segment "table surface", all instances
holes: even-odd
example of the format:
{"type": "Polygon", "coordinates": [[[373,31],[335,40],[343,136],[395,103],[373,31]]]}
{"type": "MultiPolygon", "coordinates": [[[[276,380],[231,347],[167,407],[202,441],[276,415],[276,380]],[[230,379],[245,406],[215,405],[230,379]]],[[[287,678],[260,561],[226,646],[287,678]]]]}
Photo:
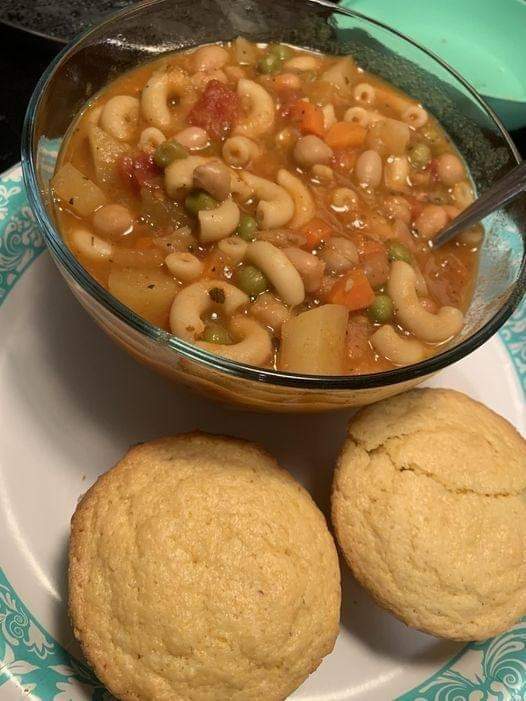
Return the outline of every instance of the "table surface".
{"type": "MultiPolygon", "coordinates": [[[[23,119],[30,96],[41,74],[52,59],[62,47],[61,43],[27,33],[12,26],[2,24],[0,15],[0,165],[0,173],[20,161],[20,143],[23,119]]],[[[511,134],[522,155],[526,159],[526,128],[511,134]]]]}

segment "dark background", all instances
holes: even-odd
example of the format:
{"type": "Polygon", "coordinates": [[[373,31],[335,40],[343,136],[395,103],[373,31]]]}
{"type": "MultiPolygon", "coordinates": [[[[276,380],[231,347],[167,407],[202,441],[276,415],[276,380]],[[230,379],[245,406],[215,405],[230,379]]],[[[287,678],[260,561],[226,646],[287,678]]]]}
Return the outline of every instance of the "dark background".
{"type": "MultiPolygon", "coordinates": [[[[63,46],[61,42],[55,41],[26,32],[13,26],[1,23],[5,16],[0,15],[0,173],[20,160],[20,144],[22,125],[27,104],[38,79],[48,64],[63,46]]],[[[524,158],[526,156],[526,128],[511,134],[524,158]]]]}

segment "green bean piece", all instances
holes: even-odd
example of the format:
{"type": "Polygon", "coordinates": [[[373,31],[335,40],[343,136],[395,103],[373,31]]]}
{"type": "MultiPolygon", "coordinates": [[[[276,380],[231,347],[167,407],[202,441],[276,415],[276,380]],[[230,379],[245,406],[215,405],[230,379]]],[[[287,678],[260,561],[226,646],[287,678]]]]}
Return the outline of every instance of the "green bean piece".
{"type": "Polygon", "coordinates": [[[388,243],[388,257],[390,261],[395,261],[399,260],[404,262],[411,263],[412,259],[411,254],[409,250],[405,245],[400,242],[396,240],[390,240],[388,243]]]}
{"type": "Polygon", "coordinates": [[[201,340],[206,342],[223,345],[229,345],[233,343],[233,341],[227,329],[221,324],[217,322],[213,322],[206,325],[204,330],[201,336],[201,340]]]}
{"type": "Polygon", "coordinates": [[[393,304],[391,298],[385,294],[377,294],[374,301],[367,310],[369,318],[375,323],[386,323],[393,317],[393,304]]]}
{"type": "Polygon", "coordinates": [[[265,74],[270,74],[278,72],[281,68],[282,62],[276,55],[269,53],[259,60],[257,66],[259,72],[265,74]]]}
{"type": "Polygon", "coordinates": [[[161,168],[165,168],[173,162],[174,160],[186,158],[188,155],[187,149],[178,142],[174,140],[170,140],[162,143],[158,146],[154,153],[153,158],[156,165],[161,168]]]}
{"type": "Polygon", "coordinates": [[[281,62],[282,62],[292,57],[293,53],[292,49],[286,45],[280,44],[274,44],[269,49],[269,54],[275,56],[281,62]]]}
{"type": "Polygon", "coordinates": [[[185,209],[192,214],[197,215],[200,210],[210,210],[215,208],[218,204],[216,200],[207,193],[203,191],[198,190],[190,193],[185,200],[185,209]]]}
{"type": "Polygon", "coordinates": [[[255,232],[257,228],[257,223],[255,218],[242,212],[238,226],[236,229],[236,234],[245,241],[250,242],[255,239],[255,232]]]}
{"type": "Polygon", "coordinates": [[[239,269],[236,276],[236,282],[239,288],[251,297],[256,296],[267,290],[269,285],[266,277],[261,270],[253,266],[245,265],[239,269]]]}
{"type": "Polygon", "coordinates": [[[414,167],[418,169],[422,169],[426,167],[429,163],[431,161],[432,155],[430,147],[426,144],[421,142],[414,145],[410,150],[409,155],[409,159],[411,163],[414,167]]]}

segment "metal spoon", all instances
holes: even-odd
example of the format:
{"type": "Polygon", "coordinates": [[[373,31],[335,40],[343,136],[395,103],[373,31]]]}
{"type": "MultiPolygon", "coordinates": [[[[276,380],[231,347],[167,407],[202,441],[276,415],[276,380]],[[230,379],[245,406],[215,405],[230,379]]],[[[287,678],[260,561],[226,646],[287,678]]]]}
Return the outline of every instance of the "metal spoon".
{"type": "Polygon", "coordinates": [[[485,217],[514,199],[521,193],[526,191],[526,161],[523,161],[493,185],[443,229],[430,241],[432,248],[437,248],[442,246],[464,230],[477,223],[485,217]]]}

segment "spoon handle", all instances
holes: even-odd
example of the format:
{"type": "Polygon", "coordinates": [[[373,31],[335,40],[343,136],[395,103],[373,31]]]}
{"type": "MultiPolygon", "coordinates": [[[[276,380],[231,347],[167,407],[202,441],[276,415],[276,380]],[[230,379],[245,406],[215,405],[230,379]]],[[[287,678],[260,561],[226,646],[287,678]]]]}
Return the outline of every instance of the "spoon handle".
{"type": "Polygon", "coordinates": [[[443,245],[464,230],[477,223],[486,216],[514,199],[522,192],[526,191],[526,162],[525,160],[508,173],[485,192],[439,233],[430,242],[433,248],[437,248],[443,245]]]}

